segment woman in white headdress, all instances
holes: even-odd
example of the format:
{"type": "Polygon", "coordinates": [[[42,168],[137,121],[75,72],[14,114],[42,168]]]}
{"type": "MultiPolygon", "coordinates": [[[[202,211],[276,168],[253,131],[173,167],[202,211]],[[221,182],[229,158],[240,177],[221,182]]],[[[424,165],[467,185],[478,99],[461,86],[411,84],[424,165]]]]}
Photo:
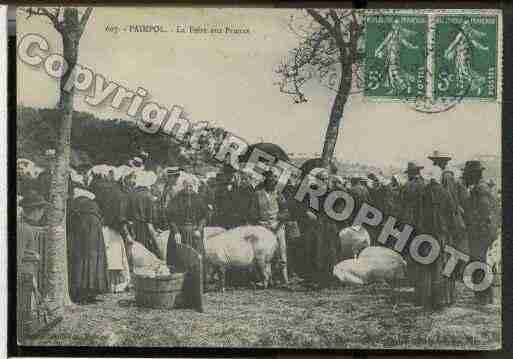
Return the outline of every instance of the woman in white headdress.
{"type": "Polygon", "coordinates": [[[194,181],[192,177],[184,178],[184,187],[168,205],[166,213],[170,228],[170,236],[168,242],[166,258],[168,265],[175,265],[177,260],[176,255],[176,243],[182,243],[190,246],[203,255],[205,251],[203,239],[203,230],[206,224],[208,213],[208,206],[198,193],[194,191],[194,181]]]}

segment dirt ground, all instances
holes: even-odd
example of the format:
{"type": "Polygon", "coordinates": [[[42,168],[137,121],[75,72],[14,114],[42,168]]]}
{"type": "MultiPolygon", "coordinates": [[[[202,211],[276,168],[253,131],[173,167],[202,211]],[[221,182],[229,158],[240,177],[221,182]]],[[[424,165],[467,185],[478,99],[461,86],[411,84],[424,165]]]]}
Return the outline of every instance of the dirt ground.
{"type": "Polygon", "coordinates": [[[471,292],[459,285],[459,299],[455,305],[437,312],[427,312],[411,304],[411,291],[403,290],[391,296],[390,290],[384,286],[361,287],[341,287],[316,291],[308,291],[299,287],[294,290],[276,289],[261,290],[243,289],[228,290],[224,292],[209,292],[205,294],[205,313],[200,313],[190,310],[161,310],[140,308],[135,305],[133,293],[111,294],[99,297],[100,301],[94,304],[69,306],[63,321],[45,335],[26,343],[30,345],[144,346],[186,347],[192,346],[339,348],[375,348],[485,349],[500,349],[501,335],[501,317],[499,305],[479,305],[475,303],[471,292]]]}

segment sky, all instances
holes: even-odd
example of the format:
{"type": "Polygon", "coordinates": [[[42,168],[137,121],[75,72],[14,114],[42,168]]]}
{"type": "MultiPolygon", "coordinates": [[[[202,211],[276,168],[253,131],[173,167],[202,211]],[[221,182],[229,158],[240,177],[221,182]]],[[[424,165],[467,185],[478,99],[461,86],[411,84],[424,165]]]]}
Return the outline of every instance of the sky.
{"type": "MultiPolygon", "coordinates": [[[[251,143],[262,140],[277,143],[290,153],[322,153],[323,138],[335,94],[314,81],[306,86],[307,103],[295,104],[291,97],[281,93],[275,83],[277,79],[275,72],[278,65],[299,42],[298,36],[290,31],[288,24],[291,15],[301,16],[298,10],[287,9],[95,8],[80,43],[79,63],[132,90],[142,87],[148,90],[150,99],[170,109],[174,105],[181,105],[193,121],[207,121],[231,131],[251,143]],[[176,33],[178,25],[216,27],[249,28],[250,34],[227,34],[223,35],[176,33]],[[169,32],[163,33],[107,32],[106,27],[124,28],[131,24],[160,24],[169,32]]],[[[341,160],[379,165],[405,165],[408,160],[426,161],[426,156],[435,149],[450,153],[458,162],[470,159],[477,154],[500,154],[501,111],[499,103],[461,103],[449,111],[438,114],[421,114],[405,104],[371,100],[357,94],[351,96],[346,104],[335,155],[341,160]]],[[[54,107],[58,98],[58,82],[47,75],[42,68],[33,68],[18,60],[18,102],[32,107],[54,107]]],[[[62,52],[59,36],[47,19],[34,16],[27,20],[25,15],[17,16],[18,39],[29,33],[37,33],[48,39],[52,52],[62,52]]],[[[130,118],[125,114],[107,106],[93,107],[85,103],[83,94],[79,94],[75,100],[75,108],[80,111],[90,112],[101,118],[130,118]]]]}

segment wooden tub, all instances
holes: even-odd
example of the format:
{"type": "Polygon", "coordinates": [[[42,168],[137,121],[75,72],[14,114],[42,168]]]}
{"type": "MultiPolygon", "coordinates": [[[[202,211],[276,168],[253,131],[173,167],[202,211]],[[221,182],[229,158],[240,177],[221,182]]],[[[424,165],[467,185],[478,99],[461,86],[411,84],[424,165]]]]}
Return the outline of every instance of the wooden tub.
{"type": "Polygon", "coordinates": [[[152,277],[134,273],[133,277],[134,279],[135,298],[137,306],[152,308],[161,308],[170,309],[175,307],[180,302],[185,276],[186,273],[173,273],[169,275],[152,277]]]}

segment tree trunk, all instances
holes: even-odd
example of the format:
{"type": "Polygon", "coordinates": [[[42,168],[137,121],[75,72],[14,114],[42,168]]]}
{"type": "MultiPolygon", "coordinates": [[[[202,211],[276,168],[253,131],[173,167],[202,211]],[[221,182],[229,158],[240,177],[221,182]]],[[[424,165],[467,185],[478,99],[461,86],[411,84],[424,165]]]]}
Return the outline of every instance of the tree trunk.
{"type": "Polygon", "coordinates": [[[348,98],[352,82],[352,65],[346,61],[341,60],[342,72],[340,82],[331,110],[328,126],[326,130],[321,160],[323,168],[328,168],[332,160],[337,142],[339,130],[343,116],[344,108],[348,98]]]}
{"type": "Polygon", "coordinates": [[[63,54],[69,66],[67,71],[61,79],[59,105],[62,115],[56,147],[55,169],[51,179],[50,192],[50,208],[48,214],[48,283],[48,296],[47,300],[50,308],[55,309],[57,315],[62,315],[64,306],[71,303],[69,296],[68,282],[66,230],[66,203],[68,195],[68,179],[71,148],[70,143],[73,109],[74,90],[64,91],[63,87],[72,74],[72,70],[77,61],[79,37],[74,31],[62,31],[63,45],[63,54]]]}

